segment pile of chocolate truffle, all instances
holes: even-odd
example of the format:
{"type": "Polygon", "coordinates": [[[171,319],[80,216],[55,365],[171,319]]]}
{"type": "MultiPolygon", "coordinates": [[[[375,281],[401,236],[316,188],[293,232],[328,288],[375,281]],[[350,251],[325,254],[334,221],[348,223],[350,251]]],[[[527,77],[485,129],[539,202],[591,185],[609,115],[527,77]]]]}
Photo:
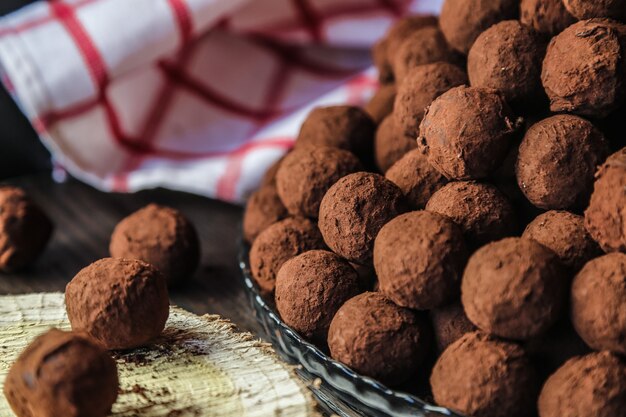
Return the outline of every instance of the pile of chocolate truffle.
{"type": "Polygon", "coordinates": [[[382,85],[367,107],[339,106],[314,109],[303,124],[293,150],[268,172],[260,189],[250,198],[244,218],[244,237],[250,243],[250,271],[263,294],[274,302],[282,319],[305,338],[356,371],[393,387],[419,393],[438,404],[472,417],[551,417],[626,416],[626,59],[626,0],[445,0],[440,17],[414,16],[398,21],[372,51],[382,85]],[[417,390],[428,379],[426,392],[417,390]]]}
{"type": "MultiPolygon", "coordinates": [[[[11,368],[4,384],[5,397],[18,417],[62,416],[75,417],[107,417],[117,397],[119,385],[116,364],[107,350],[127,350],[147,345],[162,333],[169,315],[169,301],[168,288],[181,284],[198,266],[200,251],[197,233],[188,219],[179,212],[171,208],[151,204],[122,220],[113,231],[110,243],[110,258],[101,259],[81,270],[66,286],[65,302],[72,332],[52,329],[35,339],[24,351],[11,368]]],[[[53,225],[42,209],[20,188],[0,186],[0,272],[13,272],[30,266],[42,252],[52,235],[53,225]]]]}

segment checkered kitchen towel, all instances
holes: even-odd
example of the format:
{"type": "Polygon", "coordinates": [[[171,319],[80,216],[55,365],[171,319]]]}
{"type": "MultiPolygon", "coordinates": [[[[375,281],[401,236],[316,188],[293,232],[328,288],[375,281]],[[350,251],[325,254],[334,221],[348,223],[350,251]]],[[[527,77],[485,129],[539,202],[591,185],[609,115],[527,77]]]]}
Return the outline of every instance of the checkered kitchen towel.
{"type": "Polygon", "coordinates": [[[361,104],[371,93],[377,82],[369,65],[369,48],[394,19],[408,12],[437,12],[441,0],[52,0],[37,2],[0,20],[0,73],[5,84],[54,156],[55,162],[75,176],[103,190],[129,191],[158,186],[189,191],[230,201],[242,201],[257,184],[264,171],[291,146],[304,117],[313,106],[341,103],[361,104]]]}

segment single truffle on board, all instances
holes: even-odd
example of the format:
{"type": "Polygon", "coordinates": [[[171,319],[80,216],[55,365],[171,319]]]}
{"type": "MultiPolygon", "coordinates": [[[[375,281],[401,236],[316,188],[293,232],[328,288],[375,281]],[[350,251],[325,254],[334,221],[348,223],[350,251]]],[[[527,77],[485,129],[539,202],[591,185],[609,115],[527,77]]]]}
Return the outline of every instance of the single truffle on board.
{"type": "Polygon", "coordinates": [[[514,141],[516,133],[522,121],[517,120],[503,98],[497,91],[485,88],[460,86],[451,89],[435,99],[426,112],[420,126],[420,136],[417,142],[427,154],[429,162],[449,179],[478,179],[486,177],[501,165],[514,141]]]}
{"type": "Polygon", "coordinates": [[[594,176],[598,166],[603,163],[609,153],[608,143],[600,131],[588,121],[576,116],[563,114],[550,117],[531,126],[526,133],[520,145],[516,166],[516,176],[520,188],[529,201],[538,207],[547,210],[583,207],[587,205],[593,188],[594,176]]]}
{"type": "Polygon", "coordinates": [[[304,337],[322,346],[326,344],[330,323],[338,309],[347,301],[361,292],[358,274],[348,262],[332,252],[320,250],[313,250],[301,254],[285,262],[277,274],[275,296],[277,310],[284,322],[298,332],[304,337]]]}
{"type": "Polygon", "coordinates": [[[392,59],[392,66],[396,83],[401,83],[405,76],[414,69],[422,65],[438,62],[448,62],[456,64],[462,64],[461,56],[449,46],[439,28],[435,26],[430,26],[416,30],[406,37],[394,53],[392,59]]]}
{"type": "Polygon", "coordinates": [[[277,173],[276,180],[277,191],[283,203],[291,215],[314,218],[318,217],[321,200],[330,187],[339,179],[349,174],[362,170],[361,164],[358,158],[348,151],[330,147],[320,146],[322,147],[300,148],[295,150],[285,157],[277,173]]]}
{"type": "Polygon", "coordinates": [[[4,393],[10,406],[18,417],[104,417],[109,415],[118,395],[119,382],[115,362],[104,348],[84,335],[52,329],[34,339],[20,355],[9,371],[4,384],[4,393]]]}
{"type": "Polygon", "coordinates": [[[407,205],[401,190],[394,184],[380,175],[362,172],[349,175],[341,179],[331,187],[324,197],[320,206],[319,227],[325,242],[334,252],[352,262],[366,265],[371,264],[374,245],[374,241],[381,228],[389,221],[407,210],[407,205]]]}
{"type": "Polygon", "coordinates": [[[462,232],[451,220],[438,214],[424,211],[414,211],[396,217],[383,227],[376,238],[374,248],[374,265],[380,286],[379,290],[399,306],[422,310],[427,310],[446,304],[459,294],[459,285],[467,257],[467,253],[462,232]]]}
{"type": "Polygon", "coordinates": [[[522,0],[520,7],[520,21],[524,24],[529,26],[539,33],[549,38],[553,37],[575,22],[576,20],[567,10],[564,5],[562,0],[522,0]]]}
{"type": "Polygon", "coordinates": [[[562,0],[566,9],[578,19],[609,18],[619,20],[626,20],[626,0],[597,0],[593,1],[585,0],[562,0]]]}
{"type": "Polygon", "coordinates": [[[518,109],[534,111],[543,100],[547,102],[541,82],[541,74],[542,64],[546,49],[546,45],[538,33],[516,20],[508,20],[493,25],[478,37],[469,52],[467,64],[468,68],[468,77],[472,86],[492,88],[498,90],[511,105],[518,109]]]}
{"type": "Polygon", "coordinates": [[[34,262],[44,249],[52,235],[53,225],[47,216],[38,205],[34,203],[21,188],[7,186],[0,186],[0,271],[10,272],[21,269],[34,262]]]}
{"type": "Polygon", "coordinates": [[[405,195],[410,207],[415,210],[424,208],[426,204],[433,194],[447,183],[447,179],[429,163],[427,159],[420,150],[416,149],[407,153],[386,172],[385,176],[399,187],[405,195]]]}
{"type": "Polygon", "coordinates": [[[364,109],[378,126],[386,117],[392,113],[396,94],[396,84],[387,84],[380,87],[366,105],[364,109]]]}
{"type": "Polygon", "coordinates": [[[437,347],[439,352],[443,352],[447,347],[468,333],[478,330],[467,317],[460,303],[455,303],[434,309],[430,311],[430,316],[433,327],[437,347]]]}
{"type": "Polygon", "coordinates": [[[447,348],[438,359],[432,372],[430,380],[435,403],[470,416],[481,417],[533,417],[536,413],[536,401],[539,390],[539,382],[535,372],[523,349],[516,344],[501,341],[479,332],[466,334],[447,348]]]}
{"type": "Polygon", "coordinates": [[[251,195],[246,206],[243,218],[243,232],[245,240],[251,244],[261,232],[271,225],[288,216],[288,212],[279,197],[275,185],[264,185],[251,195]]]}
{"type": "Polygon", "coordinates": [[[468,83],[467,75],[464,70],[455,65],[444,62],[439,62],[419,66],[408,72],[398,87],[398,92],[396,96],[393,115],[399,128],[403,130],[405,134],[414,139],[419,135],[419,127],[428,106],[439,96],[454,87],[463,85],[468,83]]]}
{"type": "Polygon", "coordinates": [[[559,257],[562,263],[576,273],[588,261],[601,254],[600,248],[584,228],[584,217],[565,211],[548,211],[536,217],[532,222],[527,225],[522,237],[532,239],[555,252],[559,257]]]}
{"type": "Polygon", "coordinates": [[[252,245],[250,252],[249,259],[252,276],[264,294],[270,294],[274,291],[276,275],[284,262],[304,252],[315,249],[324,249],[325,247],[322,237],[315,223],[308,219],[297,217],[289,217],[270,226],[259,235],[252,245]]]}
{"type": "Polygon", "coordinates": [[[477,37],[484,31],[499,21],[514,19],[518,18],[519,10],[519,0],[492,0],[488,1],[478,0],[445,0],[441,11],[440,20],[440,27],[446,39],[451,46],[463,54],[467,54],[477,37]]]}
{"type": "Polygon", "coordinates": [[[67,285],[65,293],[65,300],[67,315],[73,330],[86,333],[108,349],[130,349],[148,344],[162,333],[169,314],[169,299],[165,278],[155,267],[142,261],[116,258],[106,258],[95,262],[81,270],[67,285]]]}
{"type": "Polygon", "coordinates": [[[591,117],[601,118],[607,116],[621,105],[626,97],[626,84],[624,70],[626,63],[626,27],[614,21],[602,19],[593,19],[578,22],[570,26],[551,40],[543,63],[542,74],[542,82],[551,103],[549,108],[554,112],[568,112],[591,117]]]}
{"type": "Polygon", "coordinates": [[[408,136],[399,128],[393,115],[388,115],[378,127],[375,138],[374,152],[377,168],[384,174],[393,164],[404,156],[409,151],[417,148],[417,143],[414,138],[408,136]]]}
{"type": "Polygon", "coordinates": [[[426,210],[443,215],[451,219],[460,226],[464,233],[470,246],[479,247],[487,243],[510,236],[515,235],[518,229],[516,214],[511,204],[506,197],[494,185],[472,181],[450,182],[434,193],[426,205],[426,210]]]}
{"type": "Polygon", "coordinates": [[[626,147],[608,158],[596,175],[593,193],[588,207],[585,212],[585,227],[595,241],[599,243],[602,249],[607,252],[621,251],[626,253],[626,147]]]}
{"type": "Polygon", "coordinates": [[[491,243],[476,251],[470,258],[463,276],[461,288],[463,306],[468,317],[477,327],[486,332],[506,339],[524,340],[540,335],[556,322],[560,316],[567,300],[568,278],[556,254],[533,240],[517,238],[508,238],[491,243]]]}
{"type": "Polygon", "coordinates": [[[590,347],[596,350],[608,350],[619,354],[626,355],[626,254],[618,253],[612,253],[595,259],[587,263],[574,279],[571,291],[571,320],[577,332],[590,347]]]}
{"type": "Polygon", "coordinates": [[[294,147],[313,147],[328,146],[346,150],[351,152],[361,159],[364,163],[370,159],[373,152],[373,143],[376,125],[370,116],[360,107],[344,105],[341,106],[317,107],[311,111],[302,125],[294,147]]]}
{"type": "Polygon", "coordinates": [[[338,311],[331,323],[328,338],[328,344],[332,358],[345,364],[360,374],[374,378],[389,386],[397,386],[416,374],[420,366],[429,352],[433,337],[426,321],[418,313],[397,306],[381,293],[366,292],[347,301],[338,311]]]}
{"type": "Polygon", "coordinates": [[[122,220],[115,228],[112,234],[109,248],[111,257],[131,259],[138,259],[153,265],[161,271],[170,287],[175,286],[191,276],[198,266],[200,258],[200,246],[197,233],[192,223],[178,210],[172,208],[154,204],[150,204],[122,220]]]}
{"type": "Polygon", "coordinates": [[[622,417],[626,415],[626,365],[622,359],[608,352],[598,352],[570,359],[545,382],[538,400],[539,417],[622,417]]]}

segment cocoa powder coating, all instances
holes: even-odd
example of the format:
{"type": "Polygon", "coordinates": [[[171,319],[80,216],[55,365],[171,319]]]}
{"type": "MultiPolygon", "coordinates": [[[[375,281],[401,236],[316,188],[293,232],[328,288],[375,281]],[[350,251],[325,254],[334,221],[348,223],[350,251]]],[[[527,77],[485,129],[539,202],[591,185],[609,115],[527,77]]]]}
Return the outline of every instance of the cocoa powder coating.
{"type": "Polygon", "coordinates": [[[556,35],[575,22],[576,20],[567,10],[562,0],[522,0],[520,7],[520,21],[524,24],[529,26],[539,33],[549,38],[556,35]]]}
{"type": "Polygon", "coordinates": [[[286,155],[285,155],[272,164],[267,170],[264,175],[261,181],[261,186],[270,185],[275,185],[276,179],[276,174],[280,166],[286,155]]]}
{"type": "Polygon", "coordinates": [[[417,143],[415,139],[408,136],[399,128],[392,114],[384,119],[378,127],[375,138],[374,153],[376,164],[381,173],[385,173],[393,164],[404,156],[409,151],[417,148],[417,143]]]}
{"type": "Polygon", "coordinates": [[[562,0],[566,9],[578,19],[607,18],[622,20],[622,21],[626,20],[626,0],[596,0],[592,1],[586,0],[562,0]]]}
{"type": "Polygon", "coordinates": [[[431,309],[445,304],[459,294],[459,282],[468,256],[461,230],[449,219],[440,215],[424,211],[416,211],[398,216],[383,227],[376,238],[374,248],[374,265],[378,278],[381,291],[399,306],[422,310],[431,309]]]}
{"type": "Polygon", "coordinates": [[[468,333],[478,330],[467,317],[461,304],[457,302],[441,307],[434,309],[430,311],[430,316],[433,327],[438,352],[442,352],[450,345],[468,333]]]}
{"type": "Polygon", "coordinates": [[[380,87],[364,108],[364,109],[378,126],[386,117],[392,113],[396,94],[396,84],[387,84],[380,87]]]}
{"type": "Polygon", "coordinates": [[[118,395],[119,382],[115,362],[101,346],[84,335],[52,329],[38,337],[23,351],[10,369],[4,384],[4,394],[17,417],[104,417],[110,414],[112,406],[118,395]]]}
{"type": "Polygon", "coordinates": [[[95,262],[81,270],[67,285],[65,293],[65,300],[68,318],[73,330],[86,333],[108,349],[131,349],[148,344],[162,333],[169,314],[169,299],[165,278],[155,267],[142,261],[116,258],[106,258],[95,262]]]}
{"type": "Polygon", "coordinates": [[[279,197],[275,185],[270,184],[263,186],[251,195],[246,206],[243,218],[243,231],[246,242],[252,243],[261,232],[271,225],[288,216],[288,212],[279,197]]]}

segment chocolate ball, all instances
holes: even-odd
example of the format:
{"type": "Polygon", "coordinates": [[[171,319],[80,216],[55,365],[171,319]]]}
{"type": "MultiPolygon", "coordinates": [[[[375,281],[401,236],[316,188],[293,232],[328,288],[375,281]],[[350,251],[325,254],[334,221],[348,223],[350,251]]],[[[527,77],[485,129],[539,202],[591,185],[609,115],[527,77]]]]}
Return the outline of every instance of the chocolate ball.
{"type": "Polygon", "coordinates": [[[268,168],[263,177],[261,181],[261,186],[270,185],[275,185],[276,179],[276,174],[281,164],[285,157],[286,156],[283,156],[275,162],[268,168]]]}
{"type": "Polygon", "coordinates": [[[572,284],[571,295],[571,318],[576,331],[589,346],[596,350],[608,350],[619,354],[626,355],[626,254],[618,253],[612,253],[589,261],[576,276],[572,284]]]}
{"type": "Polygon", "coordinates": [[[119,384],[115,362],[101,346],[83,335],[59,330],[53,328],[35,339],[20,355],[17,360],[11,367],[4,383],[4,395],[17,417],[78,417],[82,416],[97,417],[104,417],[109,415],[118,395],[119,384]]]}
{"type": "Polygon", "coordinates": [[[519,123],[501,95],[494,90],[484,88],[460,86],[451,89],[435,99],[426,112],[420,126],[420,136],[417,143],[427,152],[429,162],[448,178],[460,180],[484,178],[496,169],[504,160],[514,140],[519,123]]]}
{"type": "Polygon", "coordinates": [[[567,295],[568,278],[556,254],[533,240],[517,238],[508,238],[483,246],[471,256],[464,273],[461,288],[463,306],[468,317],[477,327],[486,332],[508,339],[523,340],[540,335],[556,322],[565,306],[567,295]]]}
{"type": "Polygon", "coordinates": [[[261,232],[271,225],[288,216],[288,212],[279,197],[275,185],[270,184],[263,186],[251,195],[248,201],[243,218],[243,232],[246,242],[252,243],[261,232]]]}
{"type": "Polygon", "coordinates": [[[180,284],[184,280],[192,275],[198,266],[200,258],[200,246],[197,233],[192,223],[178,210],[154,204],[150,204],[122,220],[115,228],[112,234],[109,249],[111,256],[117,258],[138,259],[153,265],[161,271],[170,287],[180,284]]]}
{"type": "Polygon", "coordinates": [[[387,53],[388,43],[386,38],[382,38],[372,46],[371,53],[372,62],[378,71],[378,77],[380,84],[384,85],[387,84],[392,84],[394,81],[393,71],[390,63],[387,57],[387,53]]]}
{"type": "Polygon", "coordinates": [[[404,156],[408,152],[413,149],[417,148],[417,143],[415,139],[408,136],[399,128],[392,114],[383,120],[376,131],[374,150],[376,164],[381,173],[385,173],[393,164],[404,156]]]}
{"type": "Polygon", "coordinates": [[[494,185],[472,181],[450,182],[433,194],[426,206],[426,210],[443,215],[451,219],[461,227],[470,245],[474,247],[479,247],[490,242],[514,235],[518,229],[516,214],[511,204],[505,196],[494,185]]]}
{"type": "Polygon", "coordinates": [[[530,417],[536,414],[535,403],[539,388],[536,374],[522,348],[515,344],[501,341],[479,332],[466,334],[448,347],[438,359],[432,372],[430,379],[435,403],[471,416],[490,417],[530,417]]]}
{"type": "Polygon", "coordinates": [[[265,296],[274,292],[276,274],[284,262],[304,252],[315,249],[324,249],[325,247],[322,237],[315,223],[308,219],[297,217],[290,217],[273,224],[260,233],[251,248],[249,258],[252,276],[265,296]]]}
{"type": "Polygon", "coordinates": [[[524,24],[529,26],[539,33],[550,38],[556,35],[575,22],[576,20],[567,10],[564,5],[562,0],[522,0],[520,7],[520,21],[524,24]]]}
{"type": "Polygon", "coordinates": [[[361,264],[371,264],[374,241],[383,225],[408,209],[401,190],[394,184],[380,175],[362,172],[348,175],[336,182],[325,195],[320,206],[319,227],[325,242],[334,252],[350,261],[361,264]]]}
{"type": "Polygon", "coordinates": [[[287,156],[282,163],[276,177],[276,183],[278,194],[289,213],[295,216],[301,216],[314,218],[318,217],[321,200],[330,187],[341,178],[349,174],[362,170],[361,164],[356,156],[345,150],[324,146],[318,147],[296,149],[287,156]]]}
{"type": "Polygon", "coordinates": [[[542,82],[551,103],[550,107],[553,112],[568,112],[591,117],[605,117],[620,106],[626,97],[626,86],[624,70],[626,55],[626,28],[617,22],[603,19],[592,19],[578,22],[570,26],[550,41],[544,61],[542,72],[542,82]]]}
{"type": "Polygon", "coordinates": [[[607,158],[609,151],[608,144],[601,132],[588,121],[574,115],[556,115],[536,123],[528,129],[520,146],[516,167],[516,175],[520,188],[529,201],[539,208],[550,210],[587,206],[593,187],[594,175],[598,166],[607,158]]]}
{"type": "Polygon", "coordinates": [[[619,251],[626,252],[626,147],[608,158],[597,173],[592,196],[588,207],[585,212],[585,227],[594,240],[599,243],[602,249],[607,252],[619,251]]]}
{"type": "Polygon", "coordinates": [[[626,365],[623,360],[607,352],[599,352],[571,359],[555,372],[545,383],[541,391],[538,402],[539,413],[540,417],[616,417],[625,415],[626,405],[626,365]]]}
{"type": "Polygon", "coordinates": [[[478,37],[469,52],[468,59],[468,76],[472,86],[492,88],[499,91],[512,106],[519,109],[526,109],[537,106],[538,102],[546,97],[541,82],[541,72],[543,59],[545,55],[546,47],[539,34],[529,27],[515,20],[508,20],[493,25],[478,37]]]}
{"type": "Polygon", "coordinates": [[[320,250],[313,250],[301,254],[285,262],[277,273],[275,296],[277,310],[284,322],[298,332],[305,338],[311,340],[319,345],[325,345],[331,321],[339,308],[347,301],[360,293],[359,277],[355,271],[348,262],[331,252],[320,250]]]}
{"type": "Polygon", "coordinates": [[[426,204],[433,194],[447,183],[447,179],[429,163],[427,159],[420,150],[416,149],[409,152],[398,161],[386,172],[385,176],[399,187],[405,195],[410,207],[415,210],[424,208],[426,204]]]}
{"type": "Polygon", "coordinates": [[[382,292],[399,306],[423,310],[439,307],[458,295],[460,279],[467,259],[467,252],[461,230],[449,219],[440,215],[424,211],[415,211],[395,217],[381,229],[375,241],[374,250],[374,265],[382,292]]]}
{"type": "Polygon", "coordinates": [[[380,87],[366,105],[364,109],[376,124],[379,125],[386,117],[392,113],[396,94],[396,88],[395,84],[387,84],[380,87]]]}
{"type": "Polygon", "coordinates": [[[372,152],[376,125],[370,116],[362,109],[358,107],[346,105],[342,106],[318,107],[311,111],[302,125],[294,147],[318,147],[325,146],[334,147],[352,152],[363,161],[368,161],[372,152]]]}
{"type": "Polygon", "coordinates": [[[146,345],[162,333],[169,314],[169,299],[165,278],[155,267],[142,261],[116,258],[106,258],[95,262],[81,270],[67,285],[65,295],[67,315],[73,330],[87,333],[108,349],[129,349],[146,345]]]}
{"type": "Polygon", "coordinates": [[[503,20],[516,19],[519,12],[519,0],[493,0],[489,1],[475,0],[445,0],[441,11],[440,22],[441,29],[446,39],[451,46],[463,54],[467,54],[477,37],[484,31],[496,23],[503,20]]]}
{"type": "Polygon", "coordinates": [[[24,268],[34,262],[44,249],[52,235],[53,225],[47,216],[37,204],[33,202],[23,190],[16,187],[6,186],[0,186],[0,271],[11,272],[24,268]]]}
{"type": "Polygon", "coordinates": [[[331,322],[328,338],[328,344],[332,358],[344,363],[358,373],[374,378],[389,386],[397,386],[415,374],[424,360],[429,350],[432,337],[424,319],[413,311],[396,306],[393,302],[380,293],[367,292],[350,299],[340,308],[331,322]]]}
{"type": "Polygon", "coordinates": [[[527,225],[522,237],[532,239],[555,252],[558,256],[563,264],[568,267],[573,271],[577,271],[588,261],[600,255],[601,252],[599,247],[588,234],[584,227],[584,217],[565,211],[549,211],[536,217],[532,222],[527,225]]]}
{"type": "Polygon", "coordinates": [[[403,40],[398,49],[394,53],[391,61],[396,83],[402,82],[406,75],[416,68],[422,65],[438,62],[449,62],[455,64],[462,64],[461,56],[449,46],[439,28],[435,26],[429,26],[414,31],[403,40]]]}
{"type": "Polygon", "coordinates": [[[563,0],[564,5],[567,10],[578,19],[607,18],[622,20],[626,19],[626,0],[601,0],[597,1],[581,0],[563,0]]]}
{"type": "Polygon", "coordinates": [[[468,83],[466,72],[455,65],[444,62],[438,62],[417,67],[408,72],[399,85],[394,106],[394,116],[399,127],[408,136],[414,139],[419,135],[419,127],[428,106],[439,96],[454,87],[463,85],[468,83]]]}
{"type": "Polygon", "coordinates": [[[434,331],[437,347],[439,352],[443,352],[447,347],[468,333],[478,330],[467,317],[460,303],[455,303],[434,309],[430,311],[430,316],[434,331]]]}

